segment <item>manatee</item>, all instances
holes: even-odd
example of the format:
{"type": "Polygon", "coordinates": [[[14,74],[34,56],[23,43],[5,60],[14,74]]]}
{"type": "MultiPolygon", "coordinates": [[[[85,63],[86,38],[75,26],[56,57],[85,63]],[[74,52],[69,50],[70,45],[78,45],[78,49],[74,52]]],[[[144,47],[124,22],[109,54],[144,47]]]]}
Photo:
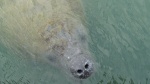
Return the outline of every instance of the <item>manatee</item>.
{"type": "Polygon", "coordinates": [[[46,62],[55,62],[63,67],[67,70],[69,70],[68,74],[69,73],[73,75],[72,76],[78,79],[85,79],[91,76],[94,71],[94,63],[88,45],[88,32],[85,26],[85,22],[84,18],[85,18],[83,10],[82,2],[79,0],[3,0],[1,1],[0,10],[0,22],[1,26],[0,31],[0,37],[1,41],[4,45],[9,47],[9,48],[14,50],[14,52],[18,50],[22,50],[19,52],[27,52],[29,56],[30,56],[38,61],[41,60],[46,60],[46,62]]]}

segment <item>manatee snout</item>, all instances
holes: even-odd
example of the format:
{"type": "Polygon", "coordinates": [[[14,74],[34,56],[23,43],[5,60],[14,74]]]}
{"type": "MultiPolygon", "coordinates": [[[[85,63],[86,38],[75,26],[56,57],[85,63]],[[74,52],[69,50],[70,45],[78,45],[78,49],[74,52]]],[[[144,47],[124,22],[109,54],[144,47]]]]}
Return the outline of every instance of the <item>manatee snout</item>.
{"type": "Polygon", "coordinates": [[[70,62],[70,71],[74,77],[81,79],[85,79],[91,76],[94,70],[93,64],[92,60],[89,59],[85,57],[78,56],[73,58],[72,59],[70,62]]]}

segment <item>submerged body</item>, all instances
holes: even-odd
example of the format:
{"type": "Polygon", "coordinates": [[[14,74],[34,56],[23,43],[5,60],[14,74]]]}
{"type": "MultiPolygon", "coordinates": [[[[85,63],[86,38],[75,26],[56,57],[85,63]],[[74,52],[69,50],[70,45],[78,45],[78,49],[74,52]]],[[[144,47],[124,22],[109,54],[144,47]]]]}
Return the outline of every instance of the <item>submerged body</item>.
{"type": "Polygon", "coordinates": [[[88,78],[93,72],[93,63],[91,57],[91,55],[88,49],[87,38],[87,32],[82,22],[83,14],[82,10],[82,6],[80,0],[4,0],[5,4],[0,7],[1,14],[0,12],[0,19],[2,27],[0,33],[0,38],[3,44],[13,49],[22,49],[24,53],[25,52],[28,52],[33,59],[52,61],[54,57],[61,65],[70,71],[74,77],[82,79],[88,78]]]}

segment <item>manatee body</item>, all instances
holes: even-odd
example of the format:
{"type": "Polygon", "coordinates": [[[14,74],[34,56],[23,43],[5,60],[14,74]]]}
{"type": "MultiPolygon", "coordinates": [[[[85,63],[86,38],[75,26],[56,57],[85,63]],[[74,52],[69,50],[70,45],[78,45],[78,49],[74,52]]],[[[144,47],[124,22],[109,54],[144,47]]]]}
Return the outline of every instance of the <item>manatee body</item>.
{"type": "Polygon", "coordinates": [[[55,57],[59,62],[62,66],[69,70],[72,75],[77,78],[82,79],[88,78],[93,72],[93,62],[91,58],[91,55],[88,48],[87,37],[87,31],[84,25],[83,24],[83,18],[84,16],[81,3],[80,0],[1,0],[4,4],[0,6],[0,19],[2,27],[0,29],[0,38],[2,43],[10,48],[15,49],[21,49],[24,51],[22,52],[27,52],[35,59],[44,59],[48,61],[52,61],[52,58],[55,57]]]}

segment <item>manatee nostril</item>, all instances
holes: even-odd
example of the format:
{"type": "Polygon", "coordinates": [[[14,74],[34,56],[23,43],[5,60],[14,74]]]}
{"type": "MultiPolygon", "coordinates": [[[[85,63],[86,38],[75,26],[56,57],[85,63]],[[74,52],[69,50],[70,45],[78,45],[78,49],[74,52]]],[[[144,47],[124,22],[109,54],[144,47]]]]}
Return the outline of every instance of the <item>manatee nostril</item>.
{"type": "Polygon", "coordinates": [[[83,72],[80,68],[79,70],[78,68],[77,73],[82,73],[83,72]]]}
{"type": "Polygon", "coordinates": [[[85,64],[85,68],[88,69],[89,65],[90,64],[85,64]]]}

